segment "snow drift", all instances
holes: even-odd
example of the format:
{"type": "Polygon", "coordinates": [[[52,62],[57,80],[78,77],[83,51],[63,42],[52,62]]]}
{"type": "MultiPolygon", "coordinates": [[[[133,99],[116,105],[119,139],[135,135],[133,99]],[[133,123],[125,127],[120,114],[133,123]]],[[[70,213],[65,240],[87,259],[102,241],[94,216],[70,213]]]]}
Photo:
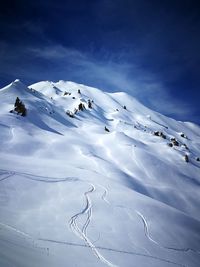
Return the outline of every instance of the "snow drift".
{"type": "Polygon", "coordinates": [[[124,267],[143,266],[153,267],[183,266],[198,267],[200,259],[200,161],[200,126],[191,123],[176,121],[151,110],[126,93],[107,93],[97,89],[71,82],[60,81],[56,82],[42,81],[28,87],[18,80],[0,90],[1,105],[0,110],[0,138],[1,142],[0,163],[0,266],[5,267],[18,266],[22,267],[87,266],[120,266],[124,267]],[[14,104],[17,96],[24,104],[28,113],[23,117],[14,110],[14,104]]]}

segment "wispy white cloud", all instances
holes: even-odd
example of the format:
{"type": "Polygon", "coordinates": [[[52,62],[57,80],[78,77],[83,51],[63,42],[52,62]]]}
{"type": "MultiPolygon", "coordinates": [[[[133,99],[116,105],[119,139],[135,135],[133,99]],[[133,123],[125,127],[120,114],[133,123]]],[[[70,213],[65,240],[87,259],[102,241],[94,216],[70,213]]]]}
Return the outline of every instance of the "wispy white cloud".
{"type": "Polygon", "coordinates": [[[27,49],[30,53],[37,57],[38,57],[49,60],[56,60],[65,59],[69,61],[74,60],[78,61],[76,62],[81,62],[82,60],[86,60],[86,56],[82,53],[77,50],[69,48],[67,48],[61,45],[55,45],[53,46],[48,46],[40,48],[41,47],[35,47],[33,48],[31,47],[27,49]]]}
{"type": "Polygon", "coordinates": [[[168,89],[164,88],[162,84],[157,84],[156,83],[154,92],[147,94],[148,100],[149,103],[152,108],[161,113],[163,113],[169,116],[170,116],[181,119],[182,118],[186,118],[192,115],[194,111],[193,106],[180,100],[177,96],[174,96],[168,93],[168,89]]]}
{"type": "MultiPolygon", "coordinates": [[[[108,91],[126,91],[140,100],[140,101],[154,109],[164,114],[181,118],[192,116],[194,110],[190,104],[180,101],[177,97],[173,97],[168,90],[155,74],[148,73],[136,64],[120,60],[119,54],[116,58],[113,56],[106,59],[97,59],[91,54],[87,53],[71,48],[65,47],[61,45],[51,45],[43,47],[27,47],[23,49],[23,54],[22,48],[18,49],[13,46],[13,53],[9,53],[8,59],[5,52],[2,56],[4,60],[4,67],[7,72],[11,61],[19,60],[21,52],[23,57],[24,64],[20,64],[13,69],[13,73],[19,74],[19,78],[24,76],[28,79],[34,79],[35,81],[47,79],[51,80],[60,79],[72,80],[101,88],[108,91]],[[30,57],[34,63],[34,60],[41,60],[46,67],[38,67],[37,63],[34,65],[27,68],[25,63],[30,57]]],[[[6,44],[0,44],[6,53],[6,51],[6,44]]]]}

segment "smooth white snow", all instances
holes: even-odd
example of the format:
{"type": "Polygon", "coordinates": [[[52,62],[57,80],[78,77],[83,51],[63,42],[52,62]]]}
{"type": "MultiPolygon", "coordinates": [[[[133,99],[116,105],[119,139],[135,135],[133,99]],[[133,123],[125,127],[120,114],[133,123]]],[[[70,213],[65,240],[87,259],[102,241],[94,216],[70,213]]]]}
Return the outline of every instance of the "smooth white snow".
{"type": "Polygon", "coordinates": [[[5,267],[17,266],[22,267],[57,267],[76,266],[80,267],[117,266],[123,267],[146,266],[158,267],[179,266],[198,267],[200,259],[200,163],[196,159],[200,154],[200,127],[190,122],[179,122],[151,110],[126,93],[107,93],[100,90],[71,82],[60,81],[56,83],[47,80],[28,86],[17,80],[0,90],[0,139],[1,143],[0,156],[0,266],[5,267]],[[27,108],[27,116],[23,117],[14,113],[8,113],[13,109],[17,95],[27,108]],[[65,111],[74,112],[81,101],[87,109],[77,112],[72,119],[65,111]],[[168,147],[171,138],[176,138],[180,146],[168,147]],[[161,131],[166,135],[166,139],[154,135],[153,131],[161,131]],[[88,99],[92,101],[92,109],[88,108],[88,99]],[[185,154],[190,158],[188,164],[184,159],[185,154]],[[105,131],[105,125],[110,132],[105,131]],[[181,136],[183,132],[187,138],[181,136]]]}

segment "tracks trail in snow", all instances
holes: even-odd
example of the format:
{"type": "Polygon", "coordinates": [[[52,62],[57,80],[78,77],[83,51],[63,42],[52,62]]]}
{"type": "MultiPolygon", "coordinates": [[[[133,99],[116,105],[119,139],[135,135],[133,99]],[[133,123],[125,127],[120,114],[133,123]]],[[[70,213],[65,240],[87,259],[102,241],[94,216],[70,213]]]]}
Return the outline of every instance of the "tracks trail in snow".
{"type": "MultiPolygon", "coordinates": [[[[4,230],[3,231],[4,234],[5,230],[10,231],[18,235],[25,240],[30,241],[32,245],[32,249],[38,249],[47,253],[49,249],[46,247],[42,247],[37,245],[36,240],[29,234],[21,230],[20,230],[13,226],[0,222],[0,230],[4,230]]],[[[19,247],[27,248],[28,247],[19,243],[21,242],[17,242],[13,240],[15,239],[6,238],[2,238],[2,236],[0,233],[0,242],[2,242],[14,245],[18,247],[19,247]]]]}
{"type": "Polygon", "coordinates": [[[155,244],[161,248],[174,251],[183,252],[190,252],[188,251],[195,253],[200,254],[200,251],[198,251],[192,248],[179,248],[164,246],[159,243],[153,239],[150,235],[147,221],[145,218],[140,212],[136,211],[136,212],[141,219],[143,223],[144,227],[144,231],[145,235],[151,242],[155,244]]]}
{"type": "Polygon", "coordinates": [[[56,177],[52,177],[37,175],[29,173],[16,171],[12,171],[1,169],[0,170],[0,176],[2,176],[4,177],[0,179],[0,182],[16,175],[23,177],[23,178],[39,182],[50,183],[64,182],[77,181],[80,179],[76,177],[66,177],[60,178],[56,177]]]}
{"type": "Polygon", "coordinates": [[[85,243],[87,247],[91,248],[91,249],[93,253],[97,258],[108,266],[113,267],[118,267],[103,257],[94,244],[88,236],[87,233],[87,229],[91,220],[92,214],[92,203],[90,197],[88,196],[97,190],[93,184],[90,184],[90,186],[89,190],[84,193],[85,199],[85,207],[79,212],[72,216],[70,220],[69,219],[69,224],[71,229],[80,239],[84,240],[85,243]],[[80,225],[79,227],[77,220],[78,222],[79,217],[84,216],[82,215],[86,215],[86,219],[81,228],[80,225]]]}
{"type": "MultiPolygon", "coordinates": [[[[1,176],[3,176],[0,180],[0,182],[9,178],[15,175],[15,172],[9,171],[5,171],[7,172],[3,171],[2,173],[0,173],[1,176]]],[[[3,170],[0,170],[1,171],[3,170]]]]}
{"type": "Polygon", "coordinates": [[[108,190],[107,188],[100,184],[96,184],[104,190],[104,191],[101,197],[102,200],[108,204],[109,204],[111,203],[107,200],[108,190]]]}
{"type": "MultiPolygon", "coordinates": [[[[100,246],[96,246],[96,249],[108,251],[116,253],[118,253],[136,256],[143,257],[155,260],[162,262],[171,264],[172,265],[183,267],[187,267],[188,266],[171,261],[167,259],[162,258],[155,256],[147,254],[135,252],[133,251],[128,251],[112,248],[100,246]]],[[[61,244],[59,245],[75,246],[80,247],[89,248],[89,245],[87,244],[82,244],[70,242],[68,242],[56,240],[44,238],[39,238],[38,240],[52,243],[61,244]]],[[[114,266],[116,265],[111,265],[114,266]]]]}
{"type": "Polygon", "coordinates": [[[14,227],[7,224],[5,224],[1,222],[0,223],[0,229],[1,227],[12,231],[18,234],[20,234],[20,235],[25,237],[26,238],[33,239],[29,234],[14,227]]]}

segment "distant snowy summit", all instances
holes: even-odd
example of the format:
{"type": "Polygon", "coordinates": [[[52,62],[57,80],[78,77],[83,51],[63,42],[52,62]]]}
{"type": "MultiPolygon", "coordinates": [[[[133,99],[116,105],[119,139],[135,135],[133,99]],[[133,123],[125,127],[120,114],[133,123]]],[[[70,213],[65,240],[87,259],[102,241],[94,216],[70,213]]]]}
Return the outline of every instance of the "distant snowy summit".
{"type": "Polygon", "coordinates": [[[153,136],[160,138],[158,142],[163,142],[168,146],[173,148],[180,152],[180,154],[186,162],[197,160],[199,162],[199,150],[194,148],[192,154],[189,148],[193,136],[197,134],[196,138],[199,140],[199,126],[191,123],[178,122],[174,120],[149,109],[137,101],[137,100],[126,93],[121,92],[117,93],[110,93],[104,92],[99,89],[68,81],[61,80],[57,82],[43,81],[27,86],[17,79],[7,86],[1,89],[0,94],[5,100],[3,103],[5,113],[6,109],[5,106],[13,107],[13,109],[8,108],[7,111],[27,117],[26,123],[31,123],[41,128],[44,123],[44,117],[48,117],[48,122],[45,122],[47,128],[51,128],[51,122],[56,121],[57,125],[55,131],[61,133],[59,126],[68,126],[73,125],[80,128],[92,126],[97,131],[102,132],[102,128],[107,132],[113,133],[122,132],[127,135],[130,130],[138,134],[143,135],[143,139],[148,139],[153,136]]]}

